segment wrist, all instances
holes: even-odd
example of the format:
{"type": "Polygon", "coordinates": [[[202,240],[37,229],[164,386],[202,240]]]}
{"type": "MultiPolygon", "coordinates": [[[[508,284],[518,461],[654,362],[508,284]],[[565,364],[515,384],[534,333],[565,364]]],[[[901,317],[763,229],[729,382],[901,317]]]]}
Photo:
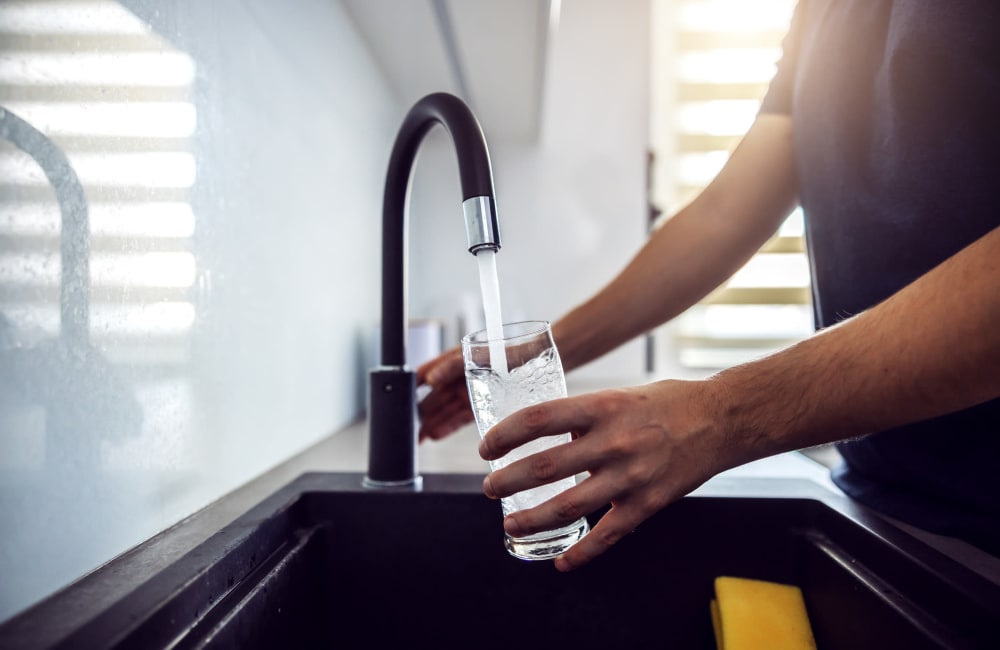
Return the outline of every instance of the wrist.
{"type": "Polygon", "coordinates": [[[770,420],[766,404],[760,404],[761,392],[741,378],[741,368],[735,368],[717,374],[704,381],[706,403],[712,414],[712,432],[720,452],[723,469],[728,469],[784,451],[779,438],[782,428],[770,420]]]}
{"type": "Polygon", "coordinates": [[[568,324],[565,318],[552,324],[552,334],[565,373],[567,373],[585,364],[587,360],[582,353],[586,342],[581,342],[579,336],[575,336],[572,331],[572,326],[568,324]]]}
{"type": "Polygon", "coordinates": [[[552,332],[562,363],[564,371],[568,372],[584,365],[600,357],[631,338],[630,332],[622,331],[615,319],[610,319],[599,313],[591,313],[589,305],[584,305],[572,311],[552,325],[552,332]]]}
{"type": "Polygon", "coordinates": [[[752,455],[752,448],[747,446],[745,437],[741,436],[730,418],[732,400],[728,386],[713,379],[705,380],[683,380],[667,379],[646,386],[652,391],[655,403],[659,405],[656,420],[661,422],[666,433],[673,441],[677,450],[684,450],[686,455],[685,466],[697,475],[698,481],[687,487],[691,489],[721,472],[755,459],[752,455]]]}

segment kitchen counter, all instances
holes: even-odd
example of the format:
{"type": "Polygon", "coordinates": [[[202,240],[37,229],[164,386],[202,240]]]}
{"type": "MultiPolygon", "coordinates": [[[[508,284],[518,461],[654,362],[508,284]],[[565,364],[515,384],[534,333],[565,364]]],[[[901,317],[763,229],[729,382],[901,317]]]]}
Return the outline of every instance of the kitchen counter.
{"type": "MultiPolygon", "coordinates": [[[[364,472],[367,468],[367,421],[362,420],[332,435],[194,515],[207,531],[219,528],[234,519],[273,492],[307,472],[364,472]]],[[[807,480],[838,498],[846,498],[830,479],[828,468],[798,452],[790,452],[748,463],[722,473],[707,483],[705,489],[731,479],[754,478],[807,480]]],[[[479,458],[477,450],[479,438],[474,425],[468,425],[444,440],[425,442],[418,449],[418,466],[421,473],[485,474],[488,469],[486,462],[479,458]]],[[[925,532],[895,521],[891,523],[1000,585],[1000,560],[962,541],[925,532]]]]}
{"type": "MultiPolygon", "coordinates": [[[[360,490],[360,477],[367,465],[367,422],[359,421],[334,434],[119,557],[44,602],[45,611],[59,611],[59,616],[14,620],[8,630],[36,640],[58,639],[85,624],[95,613],[111,607],[174,564],[191,551],[231,525],[270,497],[307,473],[336,473],[339,477],[356,476],[360,490]],[[38,627],[38,620],[44,621],[43,629],[38,627]]],[[[750,484],[742,479],[779,479],[757,483],[755,488],[794,497],[801,490],[803,498],[815,498],[818,492],[828,495],[824,499],[836,501],[844,511],[870,518],[873,514],[848,501],[830,482],[826,468],[798,453],[789,453],[734,468],[714,478],[697,491],[709,496],[755,496],[744,492],[750,484]]],[[[477,455],[478,435],[471,424],[444,441],[422,444],[419,449],[419,468],[435,485],[449,476],[466,483],[485,473],[487,466],[477,455]]],[[[907,529],[910,533],[995,584],[1000,584],[1000,561],[959,542],[931,536],[907,529]]]]}
{"type": "MultiPolygon", "coordinates": [[[[479,441],[478,433],[474,425],[468,425],[444,440],[426,442],[420,445],[418,462],[421,473],[472,473],[485,474],[488,470],[487,463],[479,457],[477,449],[479,441]]],[[[796,452],[792,452],[768,458],[726,471],[719,477],[742,478],[793,478],[810,480],[827,489],[840,494],[839,490],[829,478],[829,471],[820,464],[796,452]]],[[[323,443],[326,457],[316,471],[365,471],[367,462],[367,424],[362,422],[350,427],[323,443]]]]}

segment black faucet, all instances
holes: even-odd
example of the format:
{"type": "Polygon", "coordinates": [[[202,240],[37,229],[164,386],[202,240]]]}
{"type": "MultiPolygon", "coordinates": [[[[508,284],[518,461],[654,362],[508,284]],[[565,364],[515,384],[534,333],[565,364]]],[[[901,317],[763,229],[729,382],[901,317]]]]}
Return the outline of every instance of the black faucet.
{"type": "Polygon", "coordinates": [[[408,187],[417,152],[424,137],[436,123],[444,126],[451,136],[457,155],[463,199],[462,203],[470,252],[474,255],[483,249],[499,251],[500,241],[490,160],[485,138],[474,114],[462,100],[447,93],[435,93],[422,98],[408,112],[398,133],[391,153],[385,186],[383,209],[381,365],[370,372],[369,411],[369,466],[363,482],[366,487],[419,489],[421,481],[417,468],[416,395],[416,374],[406,365],[407,209],[408,187]]]}

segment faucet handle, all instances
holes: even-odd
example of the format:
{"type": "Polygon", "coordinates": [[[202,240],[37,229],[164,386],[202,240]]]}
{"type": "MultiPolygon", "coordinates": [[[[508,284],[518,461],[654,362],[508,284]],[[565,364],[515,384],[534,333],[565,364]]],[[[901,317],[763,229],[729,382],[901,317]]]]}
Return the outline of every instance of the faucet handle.
{"type": "Polygon", "coordinates": [[[421,489],[421,480],[417,468],[417,450],[416,373],[407,367],[391,366],[381,366],[371,370],[369,384],[369,414],[370,429],[368,474],[363,479],[363,486],[369,488],[421,489]]]}

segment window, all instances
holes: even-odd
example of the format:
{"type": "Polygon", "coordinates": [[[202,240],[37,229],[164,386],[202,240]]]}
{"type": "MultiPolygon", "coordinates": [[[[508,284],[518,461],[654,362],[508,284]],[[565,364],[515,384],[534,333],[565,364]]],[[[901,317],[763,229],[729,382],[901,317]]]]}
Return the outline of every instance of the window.
{"type": "MultiPolygon", "coordinates": [[[[743,0],[656,0],[653,7],[653,99],[651,132],[655,159],[651,198],[661,213],[669,216],[703,189],[727,161],[730,152],[753,121],[774,71],[795,0],[762,0],[750,3],[743,0]]],[[[813,332],[808,265],[805,252],[801,211],[792,213],[776,235],[740,270],[720,288],[669,325],[664,331],[677,355],[673,362],[685,368],[714,369],[730,366],[787,346],[813,332]]]]}

